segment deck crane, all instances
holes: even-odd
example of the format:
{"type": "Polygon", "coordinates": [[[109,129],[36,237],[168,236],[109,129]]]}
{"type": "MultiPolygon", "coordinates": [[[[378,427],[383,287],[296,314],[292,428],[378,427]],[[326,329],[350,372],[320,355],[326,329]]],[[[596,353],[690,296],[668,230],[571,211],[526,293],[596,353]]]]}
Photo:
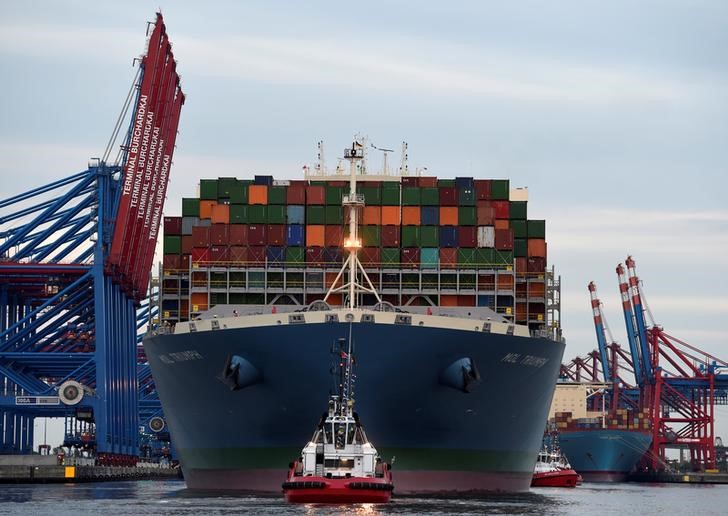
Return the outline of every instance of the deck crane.
{"type": "Polygon", "coordinates": [[[606,321],[603,313],[601,309],[601,303],[597,295],[595,282],[591,281],[587,287],[590,293],[595,328],[597,339],[599,355],[604,381],[610,384],[613,380],[609,366],[607,355],[607,346],[605,334],[605,329],[606,321]]]}
{"type": "Polygon", "coordinates": [[[647,381],[654,383],[654,380],[647,336],[647,327],[645,319],[645,312],[644,305],[640,290],[640,283],[636,273],[635,264],[632,256],[628,256],[625,262],[628,271],[629,279],[629,287],[636,324],[637,335],[639,343],[642,360],[641,361],[642,373],[647,381]]]}
{"type": "Polygon", "coordinates": [[[620,263],[615,269],[619,279],[619,285],[627,334],[636,382],[639,387],[643,386],[642,365],[643,356],[638,345],[635,329],[636,325],[634,319],[634,315],[630,298],[630,291],[624,266],[620,263]]]}

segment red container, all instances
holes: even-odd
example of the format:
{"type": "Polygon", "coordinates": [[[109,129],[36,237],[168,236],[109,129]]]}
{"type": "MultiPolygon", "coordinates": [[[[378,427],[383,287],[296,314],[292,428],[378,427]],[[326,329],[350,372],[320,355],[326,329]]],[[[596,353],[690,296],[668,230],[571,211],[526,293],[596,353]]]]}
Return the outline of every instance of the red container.
{"type": "Polygon", "coordinates": [[[325,205],[325,187],[323,186],[314,185],[306,187],[306,205],[325,205]]]}
{"type": "Polygon", "coordinates": [[[477,221],[477,226],[490,226],[494,225],[495,217],[495,209],[491,206],[490,201],[477,201],[476,213],[477,221]]]}
{"type": "Polygon", "coordinates": [[[258,246],[252,246],[248,248],[247,253],[248,263],[257,265],[260,264],[264,264],[266,260],[266,247],[258,246]]]}
{"type": "Polygon", "coordinates": [[[166,270],[177,270],[181,268],[181,255],[175,254],[165,254],[163,257],[163,268],[166,270]]]}
{"type": "Polygon", "coordinates": [[[509,219],[510,215],[510,210],[509,201],[499,200],[501,201],[491,201],[491,206],[493,207],[496,220],[497,219],[509,219]]]}
{"type": "Polygon", "coordinates": [[[193,246],[194,247],[192,235],[183,235],[181,239],[181,250],[182,254],[191,254],[193,246]]]}
{"type": "Polygon", "coordinates": [[[245,264],[248,260],[248,248],[245,246],[238,245],[230,246],[230,261],[234,263],[245,264]]]}
{"type": "Polygon", "coordinates": [[[416,187],[420,186],[418,177],[406,176],[405,176],[401,178],[401,185],[404,187],[416,187]]]}
{"type": "Polygon", "coordinates": [[[229,228],[229,242],[231,246],[242,246],[248,244],[248,226],[243,224],[232,224],[229,228]]]}
{"type": "Polygon", "coordinates": [[[289,182],[289,186],[303,186],[304,188],[309,185],[307,180],[290,180],[289,182]]]}
{"type": "Polygon", "coordinates": [[[334,187],[344,187],[349,185],[349,182],[347,181],[332,181],[328,182],[328,185],[334,187]]]}
{"type": "Polygon", "coordinates": [[[182,217],[164,217],[164,235],[181,235],[182,225],[182,217]]]}
{"type": "Polygon", "coordinates": [[[213,224],[210,229],[210,245],[215,246],[224,245],[228,245],[229,234],[228,231],[228,224],[223,224],[219,223],[217,224],[213,224]]]}
{"type": "Polygon", "coordinates": [[[439,187],[439,202],[440,206],[458,206],[458,193],[456,187],[439,187]]]}
{"type": "Polygon", "coordinates": [[[459,247],[468,248],[473,248],[477,246],[477,226],[458,226],[458,243],[459,247]]]}
{"type": "Polygon", "coordinates": [[[546,258],[546,243],[544,239],[529,238],[527,241],[528,253],[528,257],[537,257],[546,258]]]}
{"type": "Polygon", "coordinates": [[[291,183],[288,187],[286,193],[286,204],[291,205],[304,205],[306,197],[306,186],[301,184],[295,184],[291,183]]]}
{"type": "Polygon", "coordinates": [[[491,197],[491,180],[476,179],[474,183],[476,194],[476,200],[489,200],[491,197]]]}
{"type": "Polygon", "coordinates": [[[380,248],[376,247],[363,247],[361,252],[359,256],[363,265],[367,266],[367,265],[379,267],[381,266],[380,248]]]}
{"type": "Polygon", "coordinates": [[[266,230],[267,234],[266,236],[268,245],[277,246],[282,246],[286,245],[286,225],[267,225],[266,230]]]}
{"type": "Polygon", "coordinates": [[[500,250],[512,250],[513,248],[514,237],[513,236],[513,231],[509,229],[495,229],[495,249],[500,250]]]}
{"type": "Polygon", "coordinates": [[[210,246],[210,260],[213,262],[228,262],[230,257],[229,248],[226,244],[225,246],[210,246]]]}
{"type": "Polygon", "coordinates": [[[419,268],[420,264],[420,248],[403,248],[401,251],[401,262],[403,268],[419,268]]]}
{"type": "Polygon", "coordinates": [[[419,186],[422,187],[437,187],[437,178],[435,177],[420,177],[419,180],[419,186]]]}
{"type": "Polygon", "coordinates": [[[324,247],[306,247],[305,258],[306,264],[310,265],[314,265],[321,266],[325,260],[324,257],[324,247]]]}
{"type": "Polygon", "coordinates": [[[457,248],[440,248],[439,251],[440,264],[441,268],[455,268],[457,265],[457,248]]]}
{"type": "Polygon", "coordinates": [[[382,247],[400,247],[400,226],[394,225],[389,225],[387,226],[381,226],[381,243],[382,247]]]}
{"type": "Polygon", "coordinates": [[[344,236],[343,227],[338,225],[326,225],[325,230],[325,246],[330,247],[343,247],[343,242],[344,236]]]}
{"type": "Polygon", "coordinates": [[[546,259],[541,257],[529,257],[527,260],[527,271],[530,273],[539,273],[544,274],[546,267],[546,259]]]}
{"type": "Polygon", "coordinates": [[[209,247],[194,247],[191,254],[193,263],[207,262],[211,260],[210,259],[209,247]]]}
{"type": "Polygon", "coordinates": [[[210,227],[194,226],[192,229],[192,239],[193,247],[200,248],[205,247],[205,248],[209,247],[210,243],[210,227]]]}
{"type": "Polygon", "coordinates": [[[267,244],[266,235],[266,225],[248,225],[248,245],[255,246],[263,246],[267,244]]]}
{"type": "Polygon", "coordinates": [[[526,257],[516,257],[515,260],[515,270],[518,275],[522,273],[526,273],[527,271],[527,265],[528,261],[526,257]]]}

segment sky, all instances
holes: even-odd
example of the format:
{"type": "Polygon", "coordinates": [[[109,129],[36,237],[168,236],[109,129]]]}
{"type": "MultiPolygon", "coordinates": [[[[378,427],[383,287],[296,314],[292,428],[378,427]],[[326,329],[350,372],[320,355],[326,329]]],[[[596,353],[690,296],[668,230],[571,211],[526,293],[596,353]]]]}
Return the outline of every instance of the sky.
{"type": "Polygon", "coordinates": [[[728,72],[728,3],[719,0],[657,1],[383,2],[146,2],[27,2],[7,0],[0,3],[0,69],[4,70],[0,106],[0,177],[14,179],[1,185],[2,198],[86,168],[87,159],[101,155],[134,75],[132,60],[144,51],[146,23],[161,5],[186,94],[165,213],[179,216],[182,196],[195,196],[199,177],[271,175],[284,179],[302,178],[302,166],[316,161],[316,141],[324,140],[330,166],[355,133],[365,134],[378,146],[398,149],[403,139],[409,143],[410,168],[427,167],[429,175],[511,179],[511,186],[529,188],[529,218],[546,218],[549,259],[562,279],[562,323],[567,341],[566,358],[584,355],[596,347],[587,283],[595,280],[615,339],[627,346],[614,266],[633,254],[654,318],[670,334],[728,360],[728,72]]]}

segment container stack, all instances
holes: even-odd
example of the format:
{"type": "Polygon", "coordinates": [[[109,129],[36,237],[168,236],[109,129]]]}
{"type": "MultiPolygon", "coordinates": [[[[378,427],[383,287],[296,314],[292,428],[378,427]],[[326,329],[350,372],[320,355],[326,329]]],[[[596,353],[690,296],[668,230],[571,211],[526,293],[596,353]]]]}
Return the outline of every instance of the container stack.
{"type": "MultiPolygon", "coordinates": [[[[366,202],[360,217],[361,261],[386,300],[398,305],[424,303],[422,295],[430,295],[442,306],[476,306],[493,308],[520,323],[545,324],[546,221],[528,219],[525,191],[511,191],[508,179],[439,178],[431,177],[393,177],[388,180],[358,181],[358,190],[366,202]]],[[[256,176],[251,181],[234,178],[201,179],[198,198],[182,199],[182,216],[164,218],[164,292],[177,295],[163,311],[183,319],[219,303],[265,304],[271,301],[265,292],[276,286],[283,294],[303,292],[302,304],[310,301],[320,294],[308,295],[311,280],[319,280],[314,270],[321,269],[321,289],[329,286],[344,260],[343,241],[349,230],[341,199],[348,189],[348,182],[327,178],[317,181],[276,181],[270,176],[256,176]]],[[[328,301],[341,302],[339,296],[328,301]]]]}
{"type": "Polygon", "coordinates": [[[554,418],[557,429],[569,431],[586,430],[595,430],[605,428],[609,429],[647,431],[651,428],[649,413],[647,409],[638,410],[618,409],[613,413],[607,413],[604,417],[604,425],[602,422],[602,417],[580,418],[573,418],[571,412],[556,412],[554,418]]]}

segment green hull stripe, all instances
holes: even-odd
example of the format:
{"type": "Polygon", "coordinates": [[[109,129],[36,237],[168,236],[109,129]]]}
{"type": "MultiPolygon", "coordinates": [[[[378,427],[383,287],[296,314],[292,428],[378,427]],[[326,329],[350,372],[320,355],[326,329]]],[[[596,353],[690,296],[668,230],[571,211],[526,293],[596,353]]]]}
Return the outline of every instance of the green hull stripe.
{"type": "MultiPolygon", "coordinates": [[[[464,450],[421,448],[384,448],[378,449],[383,459],[388,461],[396,456],[395,469],[417,470],[512,472],[532,472],[536,454],[522,451],[464,450]]],[[[179,450],[183,468],[198,469],[260,469],[283,468],[300,455],[301,448],[217,448],[213,449],[197,448],[183,449],[179,450]]]]}

